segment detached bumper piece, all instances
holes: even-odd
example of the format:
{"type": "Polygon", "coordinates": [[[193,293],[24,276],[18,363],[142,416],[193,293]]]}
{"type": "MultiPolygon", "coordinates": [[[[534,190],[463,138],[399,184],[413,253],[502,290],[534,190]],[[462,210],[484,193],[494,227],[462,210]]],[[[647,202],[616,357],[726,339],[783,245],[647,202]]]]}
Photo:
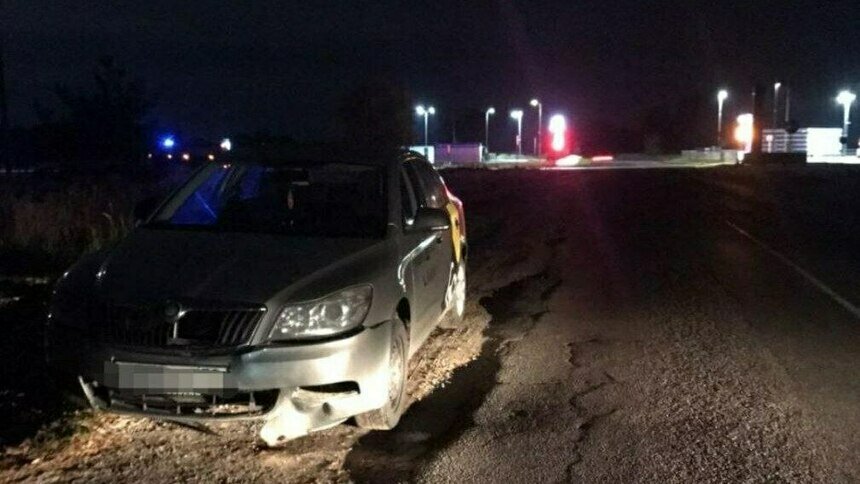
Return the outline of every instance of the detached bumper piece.
{"type": "Polygon", "coordinates": [[[209,394],[193,392],[174,392],[150,394],[112,390],[79,377],[79,382],[92,408],[121,414],[134,415],[190,423],[204,421],[265,420],[259,436],[270,446],[276,446],[289,440],[338,425],[354,414],[361,397],[358,385],[353,382],[345,382],[329,385],[278,390],[209,394]]]}
{"type": "Polygon", "coordinates": [[[340,424],[355,413],[354,409],[360,400],[360,390],[354,382],[344,382],[339,384],[314,387],[297,388],[287,392],[282,392],[280,400],[271,414],[267,415],[266,422],[260,431],[260,437],[268,446],[272,447],[315,431],[323,430],[340,424]]]}

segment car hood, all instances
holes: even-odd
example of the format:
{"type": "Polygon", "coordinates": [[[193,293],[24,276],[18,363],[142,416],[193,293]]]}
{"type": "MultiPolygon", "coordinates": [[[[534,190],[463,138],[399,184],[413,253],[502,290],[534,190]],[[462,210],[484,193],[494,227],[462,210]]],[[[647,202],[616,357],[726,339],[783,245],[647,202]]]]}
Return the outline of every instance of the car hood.
{"type": "Polygon", "coordinates": [[[163,230],[142,228],[137,230],[114,249],[103,262],[96,278],[97,288],[102,295],[115,302],[134,304],[161,301],[172,298],[185,299],[262,303],[294,282],[345,259],[361,257],[360,253],[383,241],[374,239],[317,238],[238,233],[215,233],[178,230],[163,230]]]}

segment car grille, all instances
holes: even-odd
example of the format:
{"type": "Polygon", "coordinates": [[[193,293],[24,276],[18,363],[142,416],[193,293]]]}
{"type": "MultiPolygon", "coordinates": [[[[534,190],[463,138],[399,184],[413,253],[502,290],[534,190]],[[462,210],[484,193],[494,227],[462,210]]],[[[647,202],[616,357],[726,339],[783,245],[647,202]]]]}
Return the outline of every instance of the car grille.
{"type": "Polygon", "coordinates": [[[261,307],[225,310],[221,309],[196,308],[186,309],[176,321],[167,321],[159,311],[148,308],[137,308],[112,306],[108,310],[107,321],[103,328],[103,338],[106,342],[114,344],[141,347],[168,347],[183,346],[206,347],[229,347],[247,344],[265,312],[265,308],[261,307]]]}

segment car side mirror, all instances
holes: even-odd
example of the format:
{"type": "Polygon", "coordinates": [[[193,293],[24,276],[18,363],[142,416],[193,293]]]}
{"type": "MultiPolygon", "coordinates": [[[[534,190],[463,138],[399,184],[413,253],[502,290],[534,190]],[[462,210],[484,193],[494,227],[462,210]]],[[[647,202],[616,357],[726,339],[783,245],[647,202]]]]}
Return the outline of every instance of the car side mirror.
{"type": "Polygon", "coordinates": [[[410,228],[415,231],[430,231],[432,232],[448,230],[450,227],[450,218],[448,212],[443,209],[421,207],[418,210],[413,223],[410,228]]]}
{"type": "Polygon", "coordinates": [[[150,217],[157,207],[159,199],[156,197],[147,197],[136,204],[133,211],[133,216],[135,224],[139,224],[145,221],[150,217]]]}

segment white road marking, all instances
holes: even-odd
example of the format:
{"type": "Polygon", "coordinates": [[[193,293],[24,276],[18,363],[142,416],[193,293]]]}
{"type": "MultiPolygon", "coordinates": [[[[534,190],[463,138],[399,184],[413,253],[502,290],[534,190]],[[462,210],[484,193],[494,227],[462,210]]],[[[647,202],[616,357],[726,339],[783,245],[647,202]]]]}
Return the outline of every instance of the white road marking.
{"type": "Polygon", "coordinates": [[[746,231],[728,220],[725,220],[725,223],[758,246],[766,251],[792,269],[825,294],[857,318],[860,319],[860,309],[845,298],[841,296],[809,272],[803,268],[746,231]]]}

